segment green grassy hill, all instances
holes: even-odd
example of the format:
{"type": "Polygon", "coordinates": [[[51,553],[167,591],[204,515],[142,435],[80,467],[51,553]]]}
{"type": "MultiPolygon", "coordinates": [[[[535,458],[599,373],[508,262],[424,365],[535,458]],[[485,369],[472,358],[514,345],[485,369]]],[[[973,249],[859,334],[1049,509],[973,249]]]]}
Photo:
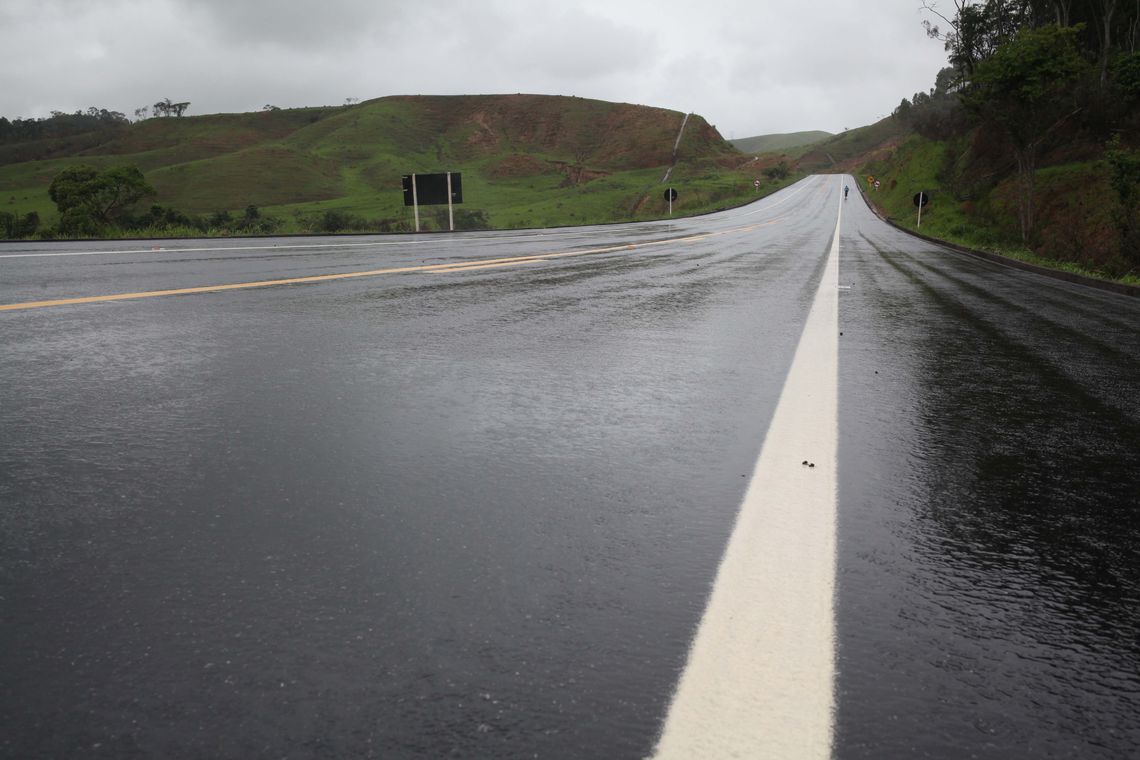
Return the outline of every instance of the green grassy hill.
{"type": "MultiPolygon", "coordinates": [[[[501,96],[394,96],[343,107],[273,110],[255,113],[152,119],[104,131],[97,139],[89,135],[0,146],[0,210],[20,214],[37,211],[47,226],[58,216],[46,192],[52,179],[62,168],[82,162],[100,169],[123,164],[139,166],[158,194],[145,202],[193,214],[241,213],[248,205],[284,223],[282,231],[308,231],[314,219],[331,211],[367,221],[367,229],[407,229],[412,211],[404,207],[400,178],[404,173],[463,172],[464,211],[484,213],[491,226],[501,228],[593,223],[665,217],[662,179],[671,167],[669,183],[681,194],[673,209],[678,214],[696,213],[755,199],[755,167],[699,115],[688,118],[674,163],[673,148],[685,115],[664,109],[560,96],[505,95],[501,96]]],[[[766,182],[765,191],[787,184],[766,182]]]]}
{"type": "Polygon", "coordinates": [[[848,130],[811,145],[807,151],[799,157],[797,164],[803,171],[820,172],[854,171],[884,151],[889,151],[909,133],[909,129],[893,118],[889,117],[870,125],[848,130]]]}
{"type": "Polygon", "coordinates": [[[831,137],[831,133],[823,131],[806,131],[802,132],[764,135],[730,140],[733,146],[743,153],[754,155],[766,153],[782,153],[794,158],[799,156],[811,145],[831,137]]]}

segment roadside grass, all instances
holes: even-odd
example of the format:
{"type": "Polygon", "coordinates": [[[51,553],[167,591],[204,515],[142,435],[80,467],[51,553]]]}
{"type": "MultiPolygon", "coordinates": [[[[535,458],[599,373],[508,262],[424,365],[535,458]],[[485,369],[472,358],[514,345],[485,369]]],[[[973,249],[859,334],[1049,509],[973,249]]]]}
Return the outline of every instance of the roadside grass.
{"type": "MultiPolygon", "coordinates": [[[[495,229],[510,229],[571,226],[669,218],[668,203],[663,196],[667,186],[678,190],[678,198],[673,205],[673,216],[681,217],[749,203],[799,180],[797,175],[778,182],[768,182],[757,192],[749,176],[729,170],[702,168],[692,171],[679,164],[666,185],[661,183],[666,167],[615,173],[583,184],[567,186],[565,174],[555,171],[507,181],[490,178],[478,167],[461,167],[464,197],[463,210],[484,212],[495,229]]],[[[403,191],[376,192],[371,183],[362,179],[363,170],[344,170],[342,187],[346,195],[335,199],[264,207],[262,213],[289,220],[297,232],[303,229],[302,221],[333,209],[374,221],[400,222],[407,229],[413,229],[413,210],[403,205],[403,191]]],[[[437,229],[432,207],[421,207],[421,230],[437,229]]]]}
{"type": "Polygon", "coordinates": [[[158,192],[158,202],[190,213],[208,213],[220,210],[237,211],[249,205],[249,198],[257,197],[264,206],[335,198],[341,193],[339,168],[335,162],[310,154],[299,153],[281,145],[268,145],[256,147],[211,159],[178,164],[151,172],[147,177],[158,192]]]}
{"type": "Polygon", "coordinates": [[[12,213],[22,217],[32,212],[37,213],[41,219],[54,219],[57,215],[56,207],[49,197],[45,188],[41,186],[11,188],[0,191],[0,211],[12,213]]]}

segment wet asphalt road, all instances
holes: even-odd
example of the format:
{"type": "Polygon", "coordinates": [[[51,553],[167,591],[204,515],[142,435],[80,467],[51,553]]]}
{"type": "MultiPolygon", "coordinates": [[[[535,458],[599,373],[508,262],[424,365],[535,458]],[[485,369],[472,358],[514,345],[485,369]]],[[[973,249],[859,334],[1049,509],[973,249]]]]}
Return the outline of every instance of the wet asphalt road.
{"type": "MultiPolygon", "coordinates": [[[[322,282],[0,312],[0,753],[5,757],[643,757],[651,751],[820,278],[839,206],[839,178],[819,176],[746,208],[679,222],[552,231],[429,236],[0,246],[0,304],[392,269],[412,270],[322,282]],[[568,257],[450,271],[442,266],[554,253],[568,257]]],[[[1122,757],[1140,752],[1140,303],[949,253],[886,227],[854,196],[845,204],[840,249],[840,370],[836,757],[1122,757]]]]}

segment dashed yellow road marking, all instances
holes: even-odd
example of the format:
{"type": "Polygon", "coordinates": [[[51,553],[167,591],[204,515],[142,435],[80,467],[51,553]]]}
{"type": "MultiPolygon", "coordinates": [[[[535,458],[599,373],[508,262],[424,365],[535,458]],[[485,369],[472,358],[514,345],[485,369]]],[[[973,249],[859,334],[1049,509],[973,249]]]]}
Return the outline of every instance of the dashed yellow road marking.
{"type": "Polygon", "coordinates": [[[289,285],[321,283],[347,279],[406,273],[451,273],[530,264],[563,258],[636,250],[653,246],[694,242],[723,235],[747,232],[783,220],[775,219],[770,221],[724,230],[683,237],[578,250],[440,264],[408,266],[280,279],[211,285],[172,289],[0,304],[0,311],[11,311],[169,296],[199,294],[289,285]]]}

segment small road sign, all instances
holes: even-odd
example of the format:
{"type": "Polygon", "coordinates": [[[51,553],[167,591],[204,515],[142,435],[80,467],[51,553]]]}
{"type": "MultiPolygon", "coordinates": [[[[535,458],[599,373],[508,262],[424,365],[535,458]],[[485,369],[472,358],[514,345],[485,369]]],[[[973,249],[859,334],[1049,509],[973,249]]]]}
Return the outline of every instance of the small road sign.
{"type": "Polygon", "coordinates": [[[664,193],[664,199],[670,202],[677,200],[678,195],[677,191],[673,188],[668,188],[664,193]]]}
{"type": "Polygon", "coordinates": [[[917,225],[920,229],[921,225],[922,213],[923,207],[927,205],[929,201],[929,195],[924,191],[920,191],[914,195],[913,200],[914,204],[918,209],[917,225]]]}

